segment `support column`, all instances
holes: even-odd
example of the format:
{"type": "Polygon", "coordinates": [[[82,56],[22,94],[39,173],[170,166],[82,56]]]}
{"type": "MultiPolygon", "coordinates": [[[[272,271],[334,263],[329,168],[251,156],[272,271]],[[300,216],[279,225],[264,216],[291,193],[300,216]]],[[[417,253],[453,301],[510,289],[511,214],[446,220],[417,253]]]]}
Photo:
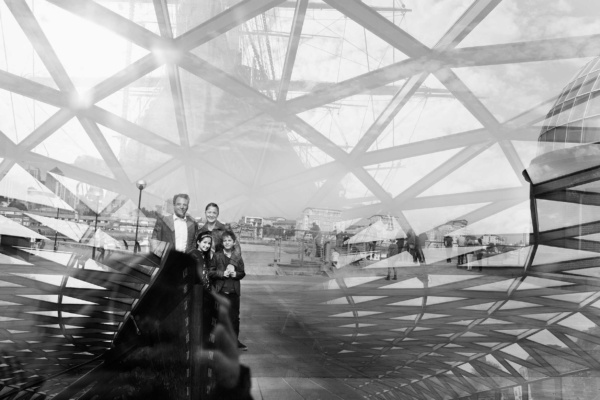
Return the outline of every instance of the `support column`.
{"type": "Polygon", "coordinates": [[[563,399],[562,392],[562,379],[561,377],[558,377],[554,378],[554,400],[561,400],[563,399]]]}
{"type": "Polygon", "coordinates": [[[526,383],[521,386],[522,394],[522,400],[528,400],[530,399],[529,392],[529,385],[526,383]]]}

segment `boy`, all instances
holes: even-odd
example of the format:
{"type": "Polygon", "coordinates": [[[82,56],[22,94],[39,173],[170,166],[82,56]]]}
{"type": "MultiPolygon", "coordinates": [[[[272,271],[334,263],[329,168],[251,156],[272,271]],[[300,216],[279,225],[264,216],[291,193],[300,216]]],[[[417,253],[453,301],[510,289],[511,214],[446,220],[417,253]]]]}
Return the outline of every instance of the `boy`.
{"type": "MultiPolygon", "coordinates": [[[[236,336],[239,337],[240,315],[240,303],[241,289],[240,280],[244,278],[245,274],[244,265],[241,255],[234,251],[236,236],[232,231],[227,230],[221,235],[222,245],[222,249],[214,254],[213,261],[209,273],[209,277],[214,284],[214,288],[215,292],[228,298],[231,304],[230,311],[230,317],[236,336]]],[[[248,347],[241,343],[238,338],[237,344],[239,349],[246,351],[248,347]]]]}

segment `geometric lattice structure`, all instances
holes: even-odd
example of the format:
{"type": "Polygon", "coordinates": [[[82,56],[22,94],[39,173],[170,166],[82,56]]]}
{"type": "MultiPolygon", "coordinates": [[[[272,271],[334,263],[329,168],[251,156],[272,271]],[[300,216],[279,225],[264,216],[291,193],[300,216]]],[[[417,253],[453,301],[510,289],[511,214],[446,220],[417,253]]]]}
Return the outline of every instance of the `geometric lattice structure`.
{"type": "MultiPolygon", "coordinates": [[[[305,206],[338,209],[348,219],[381,214],[397,216],[403,230],[425,231],[451,220],[467,220],[471,234],[532,234],[532,245],[488,259],[482,273],[447,268],[443,259],[434,266],[401,266],[397,282],[384,280],[375,264],[355,274],[341,272],[308,292],[282,294],[308,329],[306,335],[322,350],[338,379],[369,398],[434,399],[460,398],[518,388],[524,392],[551,379],[596,373],[600,367],[598,240],[597,127],[598,62],[600,31],[588,4],[566,4],[557,16],[551,7],[505,0],[488,0],[403,4],[353,0],[133,1],[6,0],[0,4],[2,34],[0,64],[0,180],[15,164],[48,172],[57,167],[66,177],[136,200],[135,180],[145,179],[144,204],[152,207],[179,192],[191,193],[191,214],[200,216],[207,201],[217,201],[226,220],[245,215],[282,215],[294,219],[305,206]]],[[[21,242],[0,246],[0,332],[2,348],[0,398],[53,396],[100,361],[128,311],[150,283],[158,264],[147,254],[134,263],[120,262],[117,251],[102,253],[103,260],[90,260],[90,247],[62,244],[57,252],[32,249],[21,242]]]]}

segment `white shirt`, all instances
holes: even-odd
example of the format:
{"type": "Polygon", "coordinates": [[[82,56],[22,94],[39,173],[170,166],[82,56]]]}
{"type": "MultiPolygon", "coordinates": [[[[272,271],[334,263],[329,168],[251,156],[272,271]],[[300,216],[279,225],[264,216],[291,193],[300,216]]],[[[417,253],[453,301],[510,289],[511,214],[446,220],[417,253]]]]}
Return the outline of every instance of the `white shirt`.
{"type": "Polygon", "coordinates": [[[187,229],[186,217],[182,218],[178,217],[177,215],[173,214],[174,223],[175,239],[175,248],[177,251],[184,252],[186,251],[187,242],[187,238],[188,234],[187,229]]]}

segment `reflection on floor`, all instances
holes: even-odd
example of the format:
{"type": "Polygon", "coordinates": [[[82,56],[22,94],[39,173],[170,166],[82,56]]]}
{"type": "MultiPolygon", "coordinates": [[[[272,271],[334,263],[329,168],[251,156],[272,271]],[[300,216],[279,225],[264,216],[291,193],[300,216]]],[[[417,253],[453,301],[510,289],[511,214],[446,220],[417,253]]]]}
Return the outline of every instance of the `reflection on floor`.
{"type": "Polygon", "coordinates": [[[338,270],[335,277],[271,276],[267,278],[249,275],[243,282],[241,339],[251,349],[242,355],[242,361],[252,367],[254,396],[258,399],[295,398],[377,398],[426,399],[465,398],[479,392],[479,399],[503,395],[512,399],[529,392],[532,398],[545,398],[549,377],[554,389],[566,391],[578,386],[580,391],[592,392],[600,361],[599,352],[600,292],[591,279],[573,274],[524,273],[519,269],[484,268],[482,272],[461,269],[444,261],[437,264],[398,268],[398,281],[385,280],[386,269],[367,269],[351,268],[338,270]]]}

